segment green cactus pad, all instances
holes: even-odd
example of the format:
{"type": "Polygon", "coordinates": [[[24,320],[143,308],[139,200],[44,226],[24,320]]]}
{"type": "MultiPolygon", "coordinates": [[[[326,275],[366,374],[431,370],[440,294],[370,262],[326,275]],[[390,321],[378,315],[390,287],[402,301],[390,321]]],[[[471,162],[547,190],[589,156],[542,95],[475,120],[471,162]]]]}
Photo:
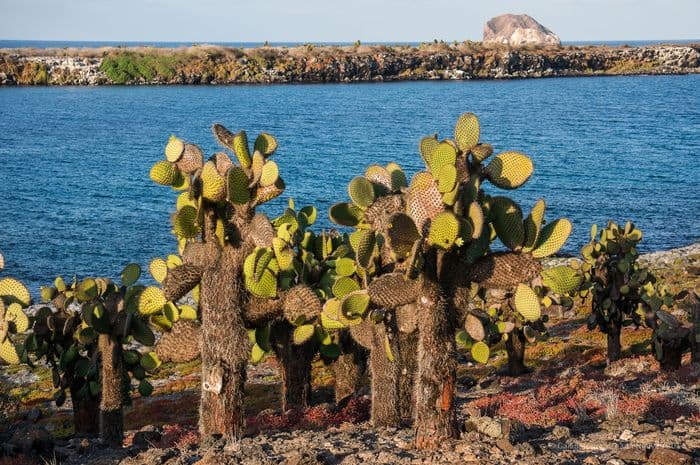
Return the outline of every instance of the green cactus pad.
{"type": "Polygon", "coordinates": [[[254,143],[254,151],[258,151],[266,157],[270,156],[276,151],[278,147],[278,143],[275,137],[268,133],[264,133],[259,134],[254,143]]]}
{"type": "Polygon", "coordinates": [[[121,277],[122,285],[129,287],[136,283],[140,277],[141,273],[141,268],[138,264],[130,263],[122,270],[121,277]]]}
{"type": "Polygon", "coordinates": [[[373,203],[375,199],[375,192],[372,183],[367,179],[361,176],[357,176],[348,184],[348,193],[353,203],[362,209],[365,209],[373,203]]]}
{"type": "Polygon", "coordinates": [[[370,165],[365,172],[364,177],[374,185],[375,189],[375,196],[385,195],[393,190],[392,185],[392,181],[390,173],[384,167],[377,165],[370,165]]]}
{"type": "Polygon", "coordinates": [[[146,346],[150,346],[154,345],[155,341],[155,336],[153,332],[144,321],[140,318],[134,318],[132,322],[131,328],[131,332],[134,338],[137,341],[146,346]]]}
{"type": "Polygon", "coordinates": [[[370,298],[366,291],[362,290],[357,290],[343,297],[341,304],[341,312],[346,318],[351,319],[364,316],[368,308],[369,308],[370,298]]]}
{"type": "Polygon", "coordinates": [[[442,193],[446,193],[450,192],[454,189],[457,178],[457,170],[455,166],[449,164],[443,166],[438,173],[436,178],[438,183],[438,190],[442,193]]]}
{"type": "Polygon", "coordinates": [[[277,164],[274,161],[270,160],[263,165],[260,180],[259,182],[262,187],[266,187],[274,184],[279,178],[279,169],[277,164]]]}
{"type": "Polygon", "coordinates": [[[15,278],[6,278],[0,279],[0,297],[2,297],[5,302],[9,303],[16,302],[25,307],[29,305],[31,301],[31,296],[27,287],[15,278]]]}
{"type": "Polygon", "coordinates": [[[474,160],[480,163],[489,158],[493,153],[493,147],[489,144],[479,144],[473,147],[472,147],[470,151],[474,160]]]}
{"type": "Polygon", "coordinates": [[[176,235],[183,238],[195,238],[199,232],[199,227],[197,224],[197,209],[191,206],[185,206],[178,211],[173,217],[173,228],[176,235]]]}
{"type": "Polygon", "coordinates": [[[561,295],[570,294],[578,290],[582,282],[582,278],[577,271],[566,265],[562,265],[544,270],[541,273],[544,285],[549,288],[555,293],[561,295]]]}
{"type": "Polygon", "coordinates": [[[374,231],[368,230],[357,231],[359,238],[355,248],[356,258],[358,265],[364,268],[368,267],[374,255],[376,244],[376,237],[374,231]]]}
{"type": "Polygon", "coordinates": [[[472,345],[471,349],[471,353],[472,357],[476,362],[484,364],[487,363],[490,355],[490,350],[487,344],[482,341],[478,341],[472,345]]]}
{"type": "Polygon", "coordinates": [[[19,357],[18,352],[15,346],[9,339],[5,339],[0,345],[0,359],[4,360],[7,364],[14,365],[19,364],[20,360],[19,357]]]}
{"type": "Polygon", "coordinates": [[[391,162],[386,165],[386,171],[390,174],[391,182],[391,191],[395,192],[399,192],[400,190],[408,185],[407,182],[406,175],[398,164],[393,162],[391,162]]]}
{"type": "Polygon", "coordinates": [[[451,212],[446,211],[437,214],[431,223],[428,238],[428,244],[447,250],[454,246],[459,236],[460,228],[460,224],[458,218],[451,212]]]}
{"type": "Polygon", "coordinates": [[[195,320],[198,318],[196,309],[193,307],[189,305],[181,305],[179,308],[180,313],[180,317],[181,319],[190,320],[195,320]]]}
{"type": "Polygon", "coordinates": [[[557,252],[564,244],[570,235],[572,228],[572,223],[567,219],[563,218],[554,221],[544,226],[540,232],[536,245],[532,252],[533,257],[540,258],[549,256],[557,252]]]}
{"type": "Polygon", "coordinates": [[[512,200],[506,197],[495,197],[492,199],[491,214],[493,218],[493,222],[497,235],[504,245],[512,250],[517,250],[522,246],[524,239],[524,228],[521,208],[512,200]]]}
{"type": "Polygon", "coordinates": [[[339,277],[335,282],[332,287],[332,293],[336,298],[341,299],[352,292],[360,290],[359,284],[353,279],[349,277],[339,277]]]}
{"type": "Polygon", "coordinates": [[[161,258],[155,258],[150,262],[149,267],[149,272],[156,282],[161,283],[167,277],[168,269],[166,261],[161,258]]]}
{"type": "Polygon", "coordinates": [[[167,302],[163,308],[163,314],[169,321],[173,323],[179,320],[180,316],[179,310],[176,305],[172,302],[167,302]]]}
{"type": "Polygon", "coordinates": [[[459,117],[455,127],[454,134],[455,140],[460,150],[465,152],[475,147],[478,143],[480,135],[480,125],[477,116],[472,113],[464,113],[459,117]]]}
{"type": "Polygon", "coordinates": [[[335,271],[339,276],[346,277],[350,276],[356,272],[356,266],[354,261],[350,258],[345,257],[343,258],[336,259],[335,264],[335,271]]]}
{"type": "Polygon", "coordinates": [[[224,177],[220,175],[213,161],[208,161],[204,166],[201,173],[202,189],[202,196],[207,199],[216,202],[224,199],[225,192],[225,181],[224,177]]]}
{"type": "Polygon", "coordinates": [[[404,259],[409,256],[415,242],[421,238],[421,236],[413,220],[406,213],[397,213],[390,218],[390,223],[387,234],[389,245],[397,259],[404,259]]]}
{"type": "Polygon", "coordinates": [[[149,173],[150,179],[161,185],[172,185],[177,180],[178,174],[178,170],[176,166],[169,162],[164,160],[160,160],[153,165],[149,173]]]}
{"type": "Polygon", "coordinates": [[[454,146],[448,142],[441,142],[433,151],[428,164],[428,167],[433,177],[437,178],[442,168],[447,165],[451,165],[454,166],[456,160],[457,152],[454,146]]]}
{"type": "Polygon", "coordinates": [[[543,220],[546,207],[545,201],[543,199],[539,199],[535,204],[527,218],[526,218],[524,223],[525,233],[525,238],[523,248],[523,252],[531,252],[537,241],[543,220]]]}
{"type": "Polygon", "coordinates": [[[245,283],[246,287],[253,295],[264,298],[273,298],[277,296],[277,280],[271,271],[265,270],[259,280],[256,282],[253,276],[245,275],[245,283]]]}
{"type": "Polygon", "coordinates": [[[248,203],[250,200],[250,191],[248,187],[249,180],[247,175],[243,169],[237,166],[234,166],[229,169],[227,176],[227,189],[228,199],[231,203],[242,205],[248,203]]]}
{"type": "Polygon", "coordinates": [[[481,207],[478,202],[470,202],[468,209],[468,218],[471,224],[472,231],[471,238],[474,239],[478,239],[481,235],[483,229],[485,225],[485,220],[483,211],[481,207]]]}
{"type": "Polygon", "coordinates": [[[432,154],[439,144],[439,142],[437,139],[437,134],[432,136],[427,136],[422,138],[419,143],[419,149],[421,156],[425,162],[426,166],[429,166],[429,162],[432,158],[432,154]]]}
{"type": "Polygon", "coordinates": [[[295,328],[293,332],[293,341],[295,345],[300,345],[308,341],[314,334],[315,330],[314,325],[308,324],[306,325],[302,325],[295,328]]]}
{"type": "MultiPolygon", "coordinates": [[[[12,323],[11,329],[16,333],[24,333],[29,327],[29,320],[27,316],[22,309],[21,305],[15,302],[7,307],[4,319],[9,323],[12,323]]],[[[0,336],[0,340],[2,339],[0,336]]]]}
{"type": "Polygon", "coordinates": [[[138,308],[140,313],[144,315],[151,315],[160,312],[167,302],[167,300],[163,292],[160,288],[153,286],[147,286],[142,292],[139,298],[139,303],[138,308]]]}
{"type": "Polygon", "coordinates": [[[509,151],[497,155],[487,166],[485,172],[490,182],[499,187],[505,189],[512,189],[522,186],[530,177],[534,168],[531,159],[526,155],[519,152],[509,151]]]}
{"type": "Polygon", "coordinates": [[[536,293],[528,285],[522,284],[518,284],[513,300],[516,310],[525,320],[533,322],[540,319],[541,313],[540,301],[536,293]]]}
{"type": "Polygon", "coordinates": [[[97,285],[95,280],[91,278],[86,278],[77,285],[75,293],[76,297],[79,301],[88,301],[94,299],[98,294],[98,290],[97,285]]]}
{"type": "Polygon", "coordinates": [[[165,149],[165,154],[166,160],[172,163],[177,162],[181,158],[184,151],[185,143],[174,135],[169,138],[168,144],[167,142],[165,149]]]}
{"type": "Polygon", "coordinates": [[[161,366],[161,362],[158,356],[155,352],[147,352],[142,354],[139,362],[142,368],[148,372],[152,372],[161,366]]]}

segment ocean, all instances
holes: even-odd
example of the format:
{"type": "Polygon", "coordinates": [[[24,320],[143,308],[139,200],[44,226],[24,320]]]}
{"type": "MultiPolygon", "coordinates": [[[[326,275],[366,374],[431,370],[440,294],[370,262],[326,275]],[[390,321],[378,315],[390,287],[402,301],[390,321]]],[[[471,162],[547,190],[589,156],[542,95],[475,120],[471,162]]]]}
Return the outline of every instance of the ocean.
{"type": "Polygon", "coordinates": [[[246,129],[252,139],[260,131],[272,132],[281,144],[275,157],[287,186],[286,194],[263,208],[271,217],[281,212],[290,196],[299,205],[314,204],[320,209],[318,227],[331,228],[326,212],[331,204],[347,199],[346,183],[372,163],[398,162],[411,175],[423,167],[416,147],[421,136],[438,132],[441,137],[450,137],[456,117],[469,110],[481,117],[482,140],[493,144],[497,151],[516,149],[532,155],[536,173],[523,188],[509,193],[521,202],[526,213],[540,196],[547,200],[547,218],[569,217],[575,229],[563,252],[575,255],[588,238],[591,224],[632,219],[645,233],[641,251],[661,250],[688,244],[700,240],[700,75],[531,79],[504,81],[459,81],[305,85],[186,87],[177,86],[0,88],[0,249],[6,258],[6,274],[23,279],[34,292],[57,276],[117,276],[125,264],[134,261],[145,267],[152,258],[174,252],[176,243],[170,232],[169,216],[174,209],[176,192],[152,183],[147,175],[153,162],[163,158],[163,148],[171,133],[200,145],[209,155],[218,149],[209,128],[217,121],[233,130],[246,129]]]}

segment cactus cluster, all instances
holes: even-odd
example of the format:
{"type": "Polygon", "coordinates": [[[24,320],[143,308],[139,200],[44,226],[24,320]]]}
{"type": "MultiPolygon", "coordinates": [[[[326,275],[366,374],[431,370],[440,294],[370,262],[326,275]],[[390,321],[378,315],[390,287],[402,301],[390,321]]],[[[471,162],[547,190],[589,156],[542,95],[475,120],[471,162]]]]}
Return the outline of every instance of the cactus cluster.
{"type": "MultiPolygon", "coordinates": [[[[28,328],[30,323],[29,319],[24,310],[31,302],[31,296],[28,288],[17,279],[10,277],[2,277],[0,280],[0,359],[8,364],[16,364],[20,363],[21,359],[26,357],[22,349],[17,346],[13,339],[16,334],[24,333],[28,328]]],[[[4,257],[0,253],[0,273],[4,268],[4,257]]]]}

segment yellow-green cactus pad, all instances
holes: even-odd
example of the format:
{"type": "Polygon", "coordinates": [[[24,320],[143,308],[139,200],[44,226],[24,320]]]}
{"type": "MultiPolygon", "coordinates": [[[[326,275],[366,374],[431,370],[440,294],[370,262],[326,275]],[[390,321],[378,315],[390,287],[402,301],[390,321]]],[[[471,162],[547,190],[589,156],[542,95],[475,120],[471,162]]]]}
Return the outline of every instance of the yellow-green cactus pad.
{"type": "Polygon", "coordinates": [[[490,355],[490,350],[487,344],[482,341],[478,341],[472,345],[471,350],[471,354],[473,358],[476,362],[484,364],[487,363],[490,355]]]}
{"type": "Polygon", "coordinates": [[[238,159],[240,164],[244,168],[249,168],[251,164],[251,159],[247,135],[245,131],[241,130],[240,132],[235,135],[233,141],[234,149],[234,153],[238,159]]]}
{"type": "Polygon", "coordinates": [[[31,301],[31,296],[27,287],[15,278],[6,278],[0,279],[0,297],[7,303],[17,302],[24,307],[28,306],[31,301]]]}
{"type": "Polygon", "coordinates": [[[391,162],[386,165],[386,171],[390,174],[391,182],[391,191],[397,192],[408,185],[407,182],[406,175],[398,164],[393,162],[391,162]]]}
{"type": "Polygon", "coordinates": [[[336,298],[341,299],[352,292],[360,290],[359,284],[353,279],[349,277],[339,277],[335,282],[332,287],[332,293],[336,298]]]}
{"type": "Polygon", "coordinates": [[[191,206],[183,206],[173,217],[173,229],[176,235],[183,238],[194,238],[199,232],[199,227],[197,223],[197,211],[195,207],[191,206]]]}
{"type": "Polygon", "coordinates": [[[520,283],[517,288],[514,297],[514,304],[517,311],[525,320],[533,322],[540,319],[541,313],[540,300],[536,293],[527,285],[520,283]]]}
{"type": "Polygon", "coordinates": [[[489,144],[479,144],[473,147],[472,147],[470,151],[474,160],[479,162],[483,162],[485,160],[493,154],[493,147],[489,144]]]}
{"type": "Polygon", "coordinates": [[[572,230],[572,223],[567,219],[563,218],[554,221],[544,226],[540,232],[536,245],[532,252],[533,257],[540,258],[549,256],[557,252],[564,244],[568,238],[572,230]]]}
{"type": "Polygon", "coordinates": [[[314,334],[314,325],[308,324],[306,325],[302,325],[295,328],[293,332],[293,340],[294,344],[299,345],[303,344],[311,338],[314,334]]]}
{"type": "Polygon", "coordinates": [[[528,156],[519,152],[509,151],[497,155],[487,166],[485,171],[489,180],[495,185],[504,189],[512,189],[522,186],[530,177],[534,168],[532,161],[528,156]]]}
{"type": "Polygon", "coordinates": [[[182,156],[184,151],[185,145],[183,141],[173,135],[169,139],[168,143],[166,145],[165,150],[165,154],[166,160],[172,163],[177,162],[182,156]]]}
{"type": "Polygon", "coordinates": [[[162,364],[158,356],[155,352],[148,352],[141,355],[140,362],[141,367],[148,372],[154,371],[162,364]]]}
{"type": "Polygon", "coordinates": [[[429,231],[428,240],[428,244],[447,250],[454,246],[459,236],[460,228],[460,223],[456,216],[451,212],[446,211],[440,213],[432,220],[429,231]]]}
{"type": "Polygon", "coordinates": [[[122,270],[121,277],[122,284],[127,287],[131,286],[137,282],[140,277],[141,273],[141,268],[138,264],[130,263],[122,270]]]}
{"type": "Polygon", "coordinates": [[[158,287],[152,286],[147,286],[142,292],[139,298],[139,312],[144,315],[151,315],[160,312],[167,302],[167,300],[162,290],[158,287]]]}
{"type": "Polygon", "coordinates": [[[251,166],[250,170],[252,174],[252,178],[250,184],[251,186],[258,183],[262,175],[262,169],[265,163],[265,159],[261,152],[255,151],[252,157],[251,166]]]}
{"type": "Polygon", "coordinates": [[[176,305],[172,302],[167,302],[163,308],[163,314],[169,321],[173,323],[179,320],[180,316],[179,310],[176,305]]]}
{"type": "Polygon", "coordinates": [[[259,205],[263,203],[267,202],[277,197],[283,193],[286,186],[281,176],[275,183],[274,185],[263,187],[259,187],[256,191],[255,195],[254,200],[255,205],[259,205]]]}
{"type": "Polygon", "coordinates": [[[421,139],[419,143],[419,150],[422,157],[426,165],[429,166],[429,163],[432,157],[432,154],[439,144],[439,142],[436,135],[432,136],[427,136],[421,139]]]}
{"type": "Polygon", "coordinates": [[[356,269],[355,261],[350,258],[344,257],[343,258],[339,258],[335,260],[335,271],[338,276],[348,277],[355,273],[356,269]]]}
{"type": "Polygon", "coordinates": [[[374,254],[376,245],[376,239],[374,231],[368,230],[357,231],[359,239],[355,247],[356,257],[357,262],[361,267],[366,268],[368,267],[374,254]]]}
{"type": "Polygon", "coordinates": [[[480,133],[480,125],[477,116],[472,113],[464,113],[459,117],[455,127],[454,134],[455,140],[460,150],[465,152],[471,149],[478,144],[480,133]]]}
{"type": "Polygon", "coordinates": [[[457,171],[456,167],[452,164],[445,164],[440,170],[437,175],[438,189],[441,193],[448,193],[454,189],[457,178],[457,171]]]}
{"type": "Polygon", "coordinates": [[[149,173],[150,179],[161,185],[166,185],[170,186],[174,184],[178,177],[178,170],[176,166],[165,160],[160,160],[153,165],[149,173]]]}
{"type": "Polygon", "coordinates": [[[166,261],[161,258],[155,258],[150,262],[149,267],[149,271],[151,275],[157,283],[162,283],[166,276],[168,272],[168,267],[166,261]]]}
{"type": "Polygon", "coordinates": [[[29,327],[29,320],[27,316],[22,309],[21,305],[15,302],[11,304],[7,307],[5,315],[5,319],[8,323],[12,323],[11,329],[13,329],[15,333],[24,333],[29,327]]]}
{"type": "Polygon", "coordinates": [[[213,161],[208,161],[204,166],[201,173],[202,189],[202,196],[207,199],[216,202],[224,199],[225,192],[225,178],[219,174],[215,164],[213,161]]]}
{"type": "Polygon", "coordinates": [[[264,298],[273,298],[277,296],[277,279],[269,269],[264,271],[262,275],[258,281],[254,280],[254,276],[246,275],[245,278],[245,284],[247,288],[253,295],[264,298]]]}
{"type": "Polygon", "coordinates": [[[548,287],[555,293],[561,295],[570,294],[578,290],[582,281],[582,277],[575,270],[565,264],[544,270],[541,273],[544,286],[548,287]]]}
{"type": "Polygon", "coordinates": [[[485,220],[483,211],[481,207],[478,202],[470,202],[468,209],[468,218],[471,224],[472,230],[471,239],[478,239],[481,235],[485,224],[485,220]]]}
{"type": "Polygon", "coordinates": [[[275,137],[268,133],[264,133],[259,134],[254,143],[254,151],[258,151],[262,154],[267,157],[271,156],[278,148],[278,143],[275,137]]]}
{"type": "Polygon", "coordinates": [[[249,180],[247,175],[243,169],[237,166],[232,166],[229,170],[227,176],[227,187],[228,199],[233,203],[242,205],[248,203],[250,200],[250,191],[248,187],[249,180]]]}
{"type": "Polygon", "coordinates": [[[88,301],[94,299],[98,294],[98,289],[97,284],[95,280],[91,278],[86,278],[78,284],[75,293],[78,300],[83,301],[88,301]]]}
{"type": "Polygon", "coordinates": [[[347,318],[351,319],[364,316],[368,308],[369,308],[370,298],[366,291],[362,290],[358,290],[346,295],[341,302],[341,313],[347,318]]]}
{"type": "Polygon", "coordinates": [[[539,199],[535,204],[527,218],[526,217],[524,225],[525,231],[525,238],[523,248],[523,252],[531,252],[537,241],[544,217],[546,206],[544,199],[539,199]]]}
{"type": "Polygon", "coordinates": [[[506,197],[493,197],[491,204],[491,212],[494,227],[499,238],[505,246],[513,250],[517,250],[522,246],[524,239],[524,228],[521,208],[512,200],[506,197]]]}
{"type": "Polygon", "coordinates": [[[266,187],[272,185],[276,182],[279,177],[279,169],[277,164],[274,161],[270,160],[263,165],[260,180],[259,182],[262,187],[266,187]]]}
{"type": "Polygon", "coordinates": [[[341,202],[330,207],[329,214],[330,219],[335,223],[340,225],[353,227],[358,225],[362,218],[362,210],[357,206],[351,203],[341,202]]]}
{"type": "Polygon", "coordinates": [[[5,339],[0,345],[0,359],[4,360],[8,364],[12,365],[19,364],[20,361],[17,350],[15,346],[9,339],[5,339]]]}
{"type": "Polygon", "coordinates": [[[348,192],[353,203],[362,209],[365,209],[373,203],[375,199],[375,192],[372,183],[367,179],[361,176],[357,176],[348,184],[348,192]]]}
{"type": "Polygon", "coordinates": [[[182,305],[179,307],[180,317],[181,318],[187,320],[196,320],[197,318],[197,312],[195,308],[189,305],[182,305]]]}
{"type": "Polygon", "coordinates": [[[397,259],[404,259],[408,257],[412,250],[414,243],[421,238],[421,236],[413,220],[406,213],[397,213],[390,218],[390,223],[387,234],[389,245],[397,259]]]}
{"type": "Polygon", "coordinates": [[[428,167],[432,175],[437,178],[442,168],[447,165],[454,165],[456,160],[457,152],[454,146],[448,142],[445,141],[438,144],[438,145],[433,151],[428,164],[428,167]]]}

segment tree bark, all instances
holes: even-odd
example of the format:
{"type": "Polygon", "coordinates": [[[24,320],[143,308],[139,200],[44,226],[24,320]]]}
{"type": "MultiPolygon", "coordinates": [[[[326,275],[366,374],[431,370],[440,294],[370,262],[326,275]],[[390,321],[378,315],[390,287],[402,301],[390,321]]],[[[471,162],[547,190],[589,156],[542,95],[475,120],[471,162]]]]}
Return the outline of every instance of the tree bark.
{"type": "Polygon", "coordinates": [[[294,344],[292,336],[294,327],[285,320],[274,325],[272,332],[273,337],[272,347],[281,364],[282,390],[282,411],[296,408],[301,409],[309,407],[311,399],[311,364],[317,352],[318,345],[314,338],[300,345],[294,344]]]}
{"type": "Polygon", "coordinates": [[[450,323],[449,310],[440,286],[425,272],[421,279],[421,292],[417,303],[419,319],[418,326],[417,372],[415,386],[415,421],[414,426],[416,434],[415,445],[417,449],[436,449],[446,440],[457,437],[458,433],[454,401],[456,369],[454,330],[450,323]]]}
{"type": "Polygon", "coordinates": [[[607,356],[608,364],[620,359],[621,355],[620,328],[611,326],[608,330],[607,337],[607,356]]]}
{"type": "Polygon", "coordinates": [[[71,387],[70,391],[73,408],[73,412],[74,430],[76,435],[95,436],[99,434],[100,414],[100,402],[99,398],[91,397],[88,393],[87,397],[79,400],[77,398],[77,389],[71,387]]]}
{"type": "Polygon", "coordinates": [[[387,426],[396,427],[400,426],[401,420],[399,394],[399,385],[401,373],[401,366],[395,357],[399,357],[399,347],[397,334],[383,324],[372,324],[372,346],[370,352],[371,390],[371,422],[373,426],[387,426]],[[390,336],[388,345],[395,360],[390,362],[385,345],[386,335],[390,336]]]}
{"type": "Polygon", "coordinates": [[[99,334],[98,342],[101,359],[101,381],[102,387],[101,392],[100,415],[99,423],[100,439],[105,443],[113,447],[122,447],[124,438],[123,427],[123,420],[124,390],[123,384],[124,368],[122,356],[122,347],[119,341],[109,334],[99,334]]]}
{"type": "Polygon", "coordinates": [[[402,420],[412,420],[414,409],[414,386],[416,371],[416,354],[418,338],[418,333],[414,332],[409,334],[399,332],[399,355],[400,359],[399,398],[399,412],[402,420]]]}
{"type": "Polygon", "coordinates": [[[529,368],[524,363],[526,339],[521,329],[515,329],[510,334],[505,344],[508,358],[507,371],[507,375],[515,377],[530,372],[529,368]]]}
{"type": "Polygon", "coordinates": [[[357,393],[362,386],[362,384],[367,363],[367,351],[354,341],[347,330],[342,330],[340,337],[341,354],[333,364],[333,369],[335,377],[335,402],[339,405],[357,393]]]}
{"type": "Polygon", "coordinates": [[[677,370],[681,367],[681,363],[684,347],[676,341],[669,342],[663,341],[662,344],[662,357],[660,361],[660,366],[663,371],[673,371],[677,370]]]}
{"type": "Polygon", "coordinates": [[[227,244],[223,248],[218,261],[215,265],[206,269],[202,275],[200,305],[202,313],[202,387],[199,428],[202,435],[222,435],[226,441],[234,441],[241,438],[245,432],[244,409],[244,386],[246,378],[246,369],[250,354],[251,346],[243,320],[243,298],[245,290],[242,273],[243,262],[248,252],[247,248],[236,248],[227,244]]]}

